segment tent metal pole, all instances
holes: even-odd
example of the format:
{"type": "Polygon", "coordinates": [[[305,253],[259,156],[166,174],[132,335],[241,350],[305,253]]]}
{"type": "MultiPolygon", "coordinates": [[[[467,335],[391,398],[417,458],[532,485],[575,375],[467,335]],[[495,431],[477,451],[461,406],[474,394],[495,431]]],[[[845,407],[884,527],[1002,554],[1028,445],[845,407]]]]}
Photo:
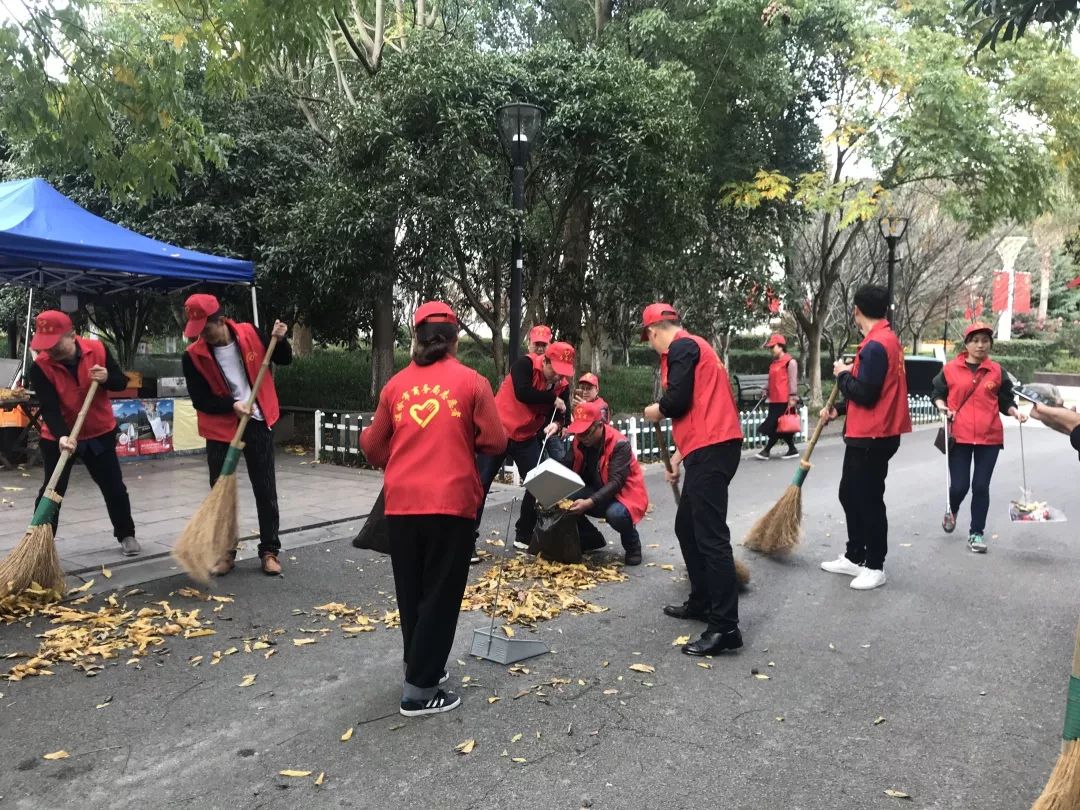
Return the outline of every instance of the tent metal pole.
{"type": "Polygon", "coordinates": [[[27,363],[30,339],[30,332],[32,320],[33,292],[35,288],[29,287],[27,315],[24,344],[24,350],[22,368],[23,381],[24,387],[27,377],[27,363]]]}
{"type": "Polygon", "coordinates": [[[250,288],[251,290],[252,307],[253,315],[253,324],[257,329],[260,326],[259,317],[257,295],[257,288],[253,283],[250,288]]]}

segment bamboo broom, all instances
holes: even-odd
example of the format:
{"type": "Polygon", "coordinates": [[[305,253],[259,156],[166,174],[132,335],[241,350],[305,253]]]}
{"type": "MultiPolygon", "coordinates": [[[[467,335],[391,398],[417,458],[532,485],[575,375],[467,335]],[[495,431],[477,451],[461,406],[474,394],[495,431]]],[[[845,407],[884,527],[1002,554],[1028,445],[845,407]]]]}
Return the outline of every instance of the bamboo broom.
{"type": "MultiPolygon", "coordinates": [[[[672,473],[672,464],[666,437],[658,424],[654,423],[654,430],[661,458],[667,471],[672,473]]],[[[747,566],[738,559],[734,559],[736,578],[740,588],[745,588],[750,580],[750,572],[747,566]]],[[[678,482],[672,481],[670,483],[676,506],[680,503],[681,494],[678,482]]]]}
{"type": "Polygon", "coordinates": [[[278,341],[277,337],[272,337],[246,403],[249,413],[242,416],[225,457],[221,471],[211,491],[182,531],[171,554],[192,578],[203,584],[207,584],[214,564],[234,548],[238,535],[236,471],[244,444],[242,438],[250,417],[250,411],[270,366],[271,358],[278,341]]]}
{"type": "MultiPolygon", "coordinates": [[[[55,546],[53,524],[57,518],[63,497],[55,489],[73,454],[67,450],[63,450],[36,508],[28,530],[20,542],[0,564],[0,595],[21,593],[36,583],[44,590],[55,592],[58,599],[66,589],[64,572],[55,546]]],[[[99,386],[98,381],[92,380],[69,437],[73,442],[77,441],[90,406],[99,386]]]]}
{"type": "Polygon", "coordinates": [[[1033,806],[1033,810],[1080,810],[1080,626],[1078,626],[1068,690],[1061,752],[1042,794],[1033,806]]]}
{"type": "MultiPolygon", "coordinates": [[[[819,419],[791,483],[782,496],[771,509],[756,521],[743,541],[743,545],[750,549],[764,554],[778,556],[790,552],[800,541],[802,522],[801,488],[811,467],[810,458],[819,439],[826,420],[819,419]]],[[[824,408],[831,409],[835,403],[840,389],[835,385],[824,408]]]]}

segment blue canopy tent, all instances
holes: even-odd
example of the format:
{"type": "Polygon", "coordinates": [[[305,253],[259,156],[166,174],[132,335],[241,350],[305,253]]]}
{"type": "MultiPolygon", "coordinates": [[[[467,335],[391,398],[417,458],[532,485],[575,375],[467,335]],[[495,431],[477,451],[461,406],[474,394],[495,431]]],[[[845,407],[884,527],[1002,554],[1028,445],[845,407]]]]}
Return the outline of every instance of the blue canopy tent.
{"type": "Polygon", "coordinates": [[[33,288],[76,294],[107,295],[130,290],[180,291],[202,284],[241,284],[250,286],[256,325],[258,321],[253,263],[247,261],[210,255],[173,246],[127,230],[87,211],[39,178],[0,183],[0,282],[31,287],[31,309],[33,288]]]}

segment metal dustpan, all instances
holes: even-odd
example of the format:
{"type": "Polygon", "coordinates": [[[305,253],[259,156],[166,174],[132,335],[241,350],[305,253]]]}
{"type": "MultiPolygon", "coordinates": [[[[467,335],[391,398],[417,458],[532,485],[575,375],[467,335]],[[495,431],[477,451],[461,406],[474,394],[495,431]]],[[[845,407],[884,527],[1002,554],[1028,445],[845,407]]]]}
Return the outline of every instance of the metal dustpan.
{"type": "MultiPolygon", "coordinates": [[[[471,656],[501,664],[510,664],[549,652],[547,644],[540,639],[511,637],[502,627],[496,628],[495,621],[503,577],[506,557],[505,552],[500,558],[496,593],[491,612],[491,618],[488,626],[474,629],[471,650],[471,656]]],[[[517,499],[515,497],[510,506],[510,520],[512,520],[517,499]]],[[[510,525],[508,520],[507,533],[504,537],[509,537],[510,525]]],[[[507,541],[506,549],[513,549],[507,541]]]]}

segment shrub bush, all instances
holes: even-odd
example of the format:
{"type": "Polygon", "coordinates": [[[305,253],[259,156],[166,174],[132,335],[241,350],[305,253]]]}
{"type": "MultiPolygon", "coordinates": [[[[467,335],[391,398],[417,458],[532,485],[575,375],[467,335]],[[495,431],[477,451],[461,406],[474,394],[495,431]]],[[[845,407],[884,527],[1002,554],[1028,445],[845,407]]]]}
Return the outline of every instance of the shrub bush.
{"type": "Polygon", "coordinates": [[[999,354],[1012,357],[1024,357],[1031,358],[1040,363],[1047,363],[1053,355],[1057,345],[1053,341],[1029,339],[1015,339],[1008,341],[1001,341],[994,344],[991,356],[995,358],[999,354]]]}
{"type": "Polygon", "coordinates": [[[1005,355],[1001,355],[994,353],[991,358],[1000,364],[1004,370],[1016,377],[1022,382],[1027,383],[1031,381],[1035,371],[1043,370],[1046,364],[1032,357],[1005,355]]]}

